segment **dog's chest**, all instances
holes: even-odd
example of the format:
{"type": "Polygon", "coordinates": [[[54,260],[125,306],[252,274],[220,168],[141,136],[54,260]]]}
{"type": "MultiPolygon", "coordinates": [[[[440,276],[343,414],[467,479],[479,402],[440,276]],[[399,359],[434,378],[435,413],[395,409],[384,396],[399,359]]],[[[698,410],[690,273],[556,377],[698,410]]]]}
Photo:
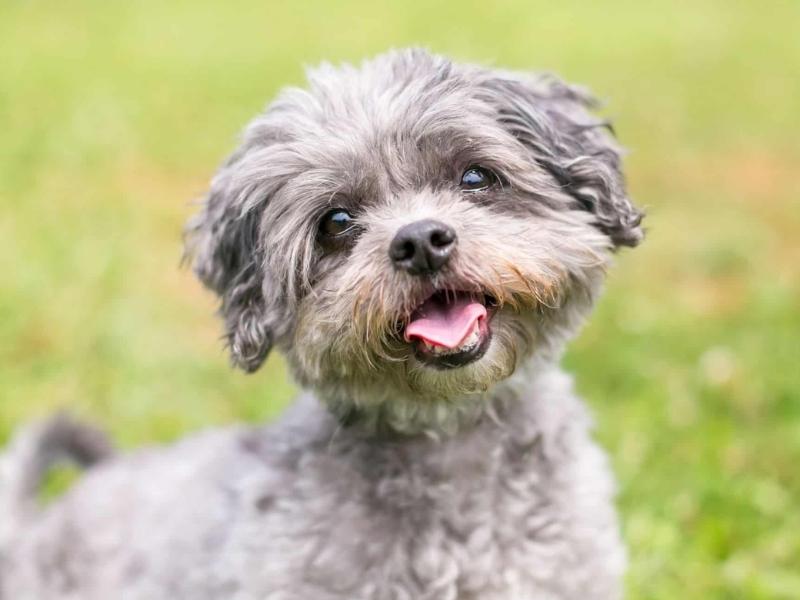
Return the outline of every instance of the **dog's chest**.
{"type": "Polygon", "coordinates": [[[322,589],[335,579],[349,598],[381,599],[405,598],[506,600],[531,597],[548,597],[553,576],[568,560],[567,537],[557,482],[548,472],[550,467],[535,442],[523,446],[508,444],[488,448],[453,449],[461,454],[432,461],[421,455],[372,455],[368,473],[341,488],[342,498],[337,510],[341,525],[320,537],[318,549],[304,566],[306,580],[317,581],[322,589]]]}
{"type": "Polygon", "coordinates": [[[476,432],[467,439],[444,444],[321,446],[289,462],[276,484],[274,467],[260,485],[255,477],[250,492],[240,496],[250,508],[236,511],[243,519],[229,538],[230,547],[240,550],[220,553],[226,559],[219,572],[243,583],[244,589],[257,591],[251,598],[314,598],[318,600],[603,600],[617,598],[618,583],[624,561],[611,500],[613,487],[603,455],[587,435],[582,422],[576,420],[558,428],[556,435],[514,430],[476,432]],[[292,590],[293,595],[281,596],[280,590],[292,590]]]}

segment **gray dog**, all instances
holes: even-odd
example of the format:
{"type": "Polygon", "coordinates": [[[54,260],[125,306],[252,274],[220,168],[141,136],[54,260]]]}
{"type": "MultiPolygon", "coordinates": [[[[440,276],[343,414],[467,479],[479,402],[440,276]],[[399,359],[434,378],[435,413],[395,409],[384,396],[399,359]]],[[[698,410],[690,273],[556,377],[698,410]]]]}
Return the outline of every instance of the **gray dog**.
{"type": "Polygon", "coordinates": [[[3,457],[0,485],[0,597],[4,599],[456,600],[618,599],[625,560],[613,504],[614,486],[605,456],[590,438],[590,417],[557,364],[567,340],[575,334],[594,302],[615,249],[641,241],[640,214],[626,197],[618,150],[605,123],[588,114],[593,102],[587,92],[552,78],[463,65],[417,50],[390,52],[358,67],[324,65],[310,73],[309,90],[287,90],[246,128],[240,145],[215,176],[201,213],[188,225],[188,254],[200,279],[219,295],[232,362],[252,373],[275,345],[285,354],[297,381],[308,391],[277,424],[202,433],[172,446],[115,457],[99,434],[63,417],[22,431],[3,457]],[[77,486],[46,510],[33,502],[42,473],[59,454],[92,466],[77,486]]]}

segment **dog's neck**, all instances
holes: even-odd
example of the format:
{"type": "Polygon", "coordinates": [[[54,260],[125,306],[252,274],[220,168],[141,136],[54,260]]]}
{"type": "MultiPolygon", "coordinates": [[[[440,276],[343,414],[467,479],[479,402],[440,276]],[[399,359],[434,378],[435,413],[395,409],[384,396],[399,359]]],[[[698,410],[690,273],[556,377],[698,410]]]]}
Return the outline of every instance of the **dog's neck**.
{"type": "Polygon", "coordinates": [[[508,378],[496,384],[487,392],[469,395],[448,401],[419,399],[410,400],[400,395],[395,399],[388,393],[379,404],[363,406],[347,401],[326,401],[327,406],[338,422],[340,428],[361,436],[385,439],[396,439],[426,437],[434,439],[444,439],[474,428],[486,420],[499,422],[515,418],[515,413],[525,410],[525,402],[519,402],[536,390],[536,382],[560,372],[557,362],[535,358],[524,363],[508,378]]]}

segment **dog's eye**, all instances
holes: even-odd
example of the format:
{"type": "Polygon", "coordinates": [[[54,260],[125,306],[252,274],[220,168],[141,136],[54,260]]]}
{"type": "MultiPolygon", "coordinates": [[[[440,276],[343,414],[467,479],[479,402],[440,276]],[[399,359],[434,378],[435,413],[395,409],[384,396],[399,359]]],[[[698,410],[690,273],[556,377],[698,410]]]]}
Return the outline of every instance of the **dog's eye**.
{"type": "Polygon", "coordinates": [[[461,189],[467,191],[478,191],[486,189],[492,185],[496,180],[494,173],[487,169],[479,166],[470,166],[462,175],[460,183],[461,189]]]}
{"type": "Polygon", "coordinates": [[[319,230],[321,235],[328,238],[334,238],[347,233],[353,230],[355,226],[355,221],[351,215],[344,209],[337,208],[329,211],[325,214],[320,222],[319,230]]]}

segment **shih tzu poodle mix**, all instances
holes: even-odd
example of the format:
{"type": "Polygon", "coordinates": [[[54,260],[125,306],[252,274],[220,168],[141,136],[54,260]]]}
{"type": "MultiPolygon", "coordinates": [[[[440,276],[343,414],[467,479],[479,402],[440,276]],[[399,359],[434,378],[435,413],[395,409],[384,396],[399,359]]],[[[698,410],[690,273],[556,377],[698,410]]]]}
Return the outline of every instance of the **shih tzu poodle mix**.
{"type": "Polygon", "coordinates": [[[247,372],[256,371],[274,346],[284,353],[296,379],[306,391],[278,423],[200,433],[174,445],[117,456],[99,433],[64,416],[28,428],[17,436],[3,456],[0,478],[0,599],[173,600],[606,600],[620,597],[625,557],[613,504],[614,486],[605,455],[591,439],[589,414],[558,365],[560,355],[593,306],[614,251],[642,240],[641,215],[626,195],[617,146],[606,123],[588,113],[594,102],[585,91],[552,78],[461,64],[416,49],[386,53],[357,67],[323,65],[310,73],[308,89],[288,89],[245,129],[240,144],[215,175],[201,211],[187,226],[187,255],[201,281],[218,295],[232,361],[247,372]],[[80,482],[46,509],[34,502],[43,472],[60,455],[90,467],[80,482]]]}

